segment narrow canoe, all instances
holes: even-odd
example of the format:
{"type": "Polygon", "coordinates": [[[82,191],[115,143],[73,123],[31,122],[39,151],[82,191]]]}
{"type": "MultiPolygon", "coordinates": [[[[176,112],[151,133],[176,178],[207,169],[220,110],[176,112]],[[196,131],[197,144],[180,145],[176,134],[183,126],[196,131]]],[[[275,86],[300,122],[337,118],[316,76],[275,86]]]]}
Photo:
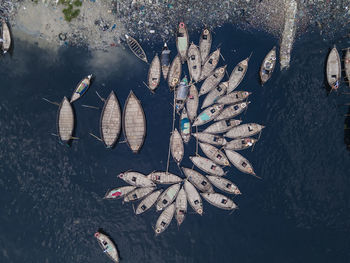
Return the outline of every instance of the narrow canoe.
{"type": "Polygon", "coordinates": [[[186,26],[183,22],[180,22],[177,30],[176,39],[176,44],[178,52],[181,58],[181,62],[184,63],[186,60],[187,56],[187,52],[189,44],[189,39],[188,32],[186,26]]]}
{"type": "Polygon", "coordinates": [[[181,81],[179,85],[176,87],[175,94],[175,106],[177,114],[179,114],[182,109],[183,109],[188,96],[189,88],[187,77],[185,76],[181,81]]]}
{"type": "Polygon", "coordinates": [[[176,128],[175,129],[170,138],[170,145],[171,153],[175,162],[179,165],[181,162],[183,158],[184,154],[184,147],[182,138],[180,134],[176,128]]]}
{"type": "Polygon", "coordinates": [[[107,193],[105,195],[104,199],[118,199],[123,197],[127,194],[136,189],[136,186],[124,186],[122,187],[117,188],[107,191],[107,193]]]}
{"type": "Polygon", "coordinates": [[[59,139],[60,139],[62,143],[64,143],[68,144],[72,137],[73,132],[74,128],[74,116],[73,109],[70,103],[66,97],[64,97],[59,107],[57,117],[57,127],[59,139]]]}
{"type": "Polygon", "coordinates": [[[268,53],[265,57],[260,68],[259,74],[260,76],[261,83],[262,85],[266,83],[271,77],[275,67],[276,63],[276,47],[274,46],[268,53]]]}
{"type": "Polygon", "coordinates": [[[151,187],[156,185],[152,180],[148,178],[144,175],[140,173],[132,171],[126,171],[128,172],[120,173],[117,177],[123,180],[127,183],[134,186],[139,187],[151,187]]]}
{"type": "Polygon", "coordinates": [[[164,209],[172,203],[175,199],[180,189],[181,185],[180,183],[176,183],[178,184],[174,184],[167,188],[160,196],[156,204],[156,207],[157,211],[160,211],[164,209]]]}
{"type": "Polygon", "coordinates": [[[347,80],[349,86],[350,88],[350,48],[347,48],[346,50],[344,64],[345,72],[347,80]]]}
{"type": "Polygon", "coordinates": [[[236,126],[240,125],[242,121],[240,120],[232,119],[228,119],[226,120],[222,120],[214,123],[208,127],[202,132],[206,133],[210,133],[214,134],[218,133],[222,133],[226,132],[236,126]]]}
{"type": "Polygon", "coordinates": [[[167,228],[170,224],[174,216],[175,210],[175,203],[173,203],[164,210],[160,215],[156,223],[155,230],[155,234],[158,235],[167,229],[167,228]]]}
{"type": "Polygon", "coordinates": [[[237,65],[233,70],[230,76],[229,81],[229,86],[227,92],[228,93],[232,92],[241,82],[243,79],[246,73],[248,68],[248,64],[250,57],[248,57],[237,64],[237,65]]]}
{"type": "Polygon", "coordinates": [[[220,55],[220,48],[219,48],[212,53],[209,56],[204,62],[202,61],[204,63],[202,67],[200,81],[203,80],[212,74],[217,65],[219,61],[220,55]]]}
{"type": "Polygon", "coordinates": [[[238,195],[241,194],[241,193],[237,186],[227,179],[223,177],[214,176],[210,176],[208,175],[207,177],[210,182],[216,187],[221,190],[227,193],[232,194],[238,195]]]}
{"type": "Polygon", "coordinates": [[[213,188],[208,179],[203,175],[196,171],[195,170],[183,167],[182,168],[182,169],[188,181],[192,183],[196,188],[202,192],[214,192],[213,188]]]}
{"type": "Polygon", "coordinates": [[[114,262],[118,263],[119,261],[119,255],[115,245],[114,244],[110,238],[106,235],[100,232],[96,232],[94,235],[98,242],[100,246],[109,258],[114,262]]]}
{"type": "Polygon", "coordinates": [[[212,38],[211,33],[208,28],[205,28],[202,32],[199,42],[199,50],[200,50],[202,65],[205,62],[210,52],[212,42],[212,38]]]}
{"type": "Polygon", "coordinates": [[[193,126],[198,126],[203,125],[209,122],[218,116],[219,116],[222,111],[224,106],[220,104],[216,104],[214,105],[209,107],[199,114],[195,121],[194,120],[193,126]]]}
{"type": "Polygon", "coordinates": [[[222,82],[215,88],[211,90],[205,98],[202,104],[201,109],[203,109],[215,103],[216,103],[217,100],[225,94],[228,86],[228,82],[222,82]]]}
{"type": "Polygon", "coordinates": [[[339,85],[339,81],[341,76],[341,64],[339,54],[335,46],[334,47],[330,52],[328,56],[326,70],[327,79],[329,86],[333,89],[338,89],[339,85]]]}
{"type": "Polygon", "coordinates": [[[189,89],[188,97],[186,101],[186,107],[188,115],[189,118],[191,122],[196,118],[197,114],[198,106],[199,102],[199,98],[197,89],[194,84],[192,84],[189,89]]]}
{"type": "Polygon", "coordinates": [[[231,92],[231,93],[226,95],[222,97],[217,100],[217,103],[226,105],[229,104],[234,104],[242,101],[248,98],[251,93],[246,91],[234,91],[236,92],[231,92]]]}
{"type": "Polygon", "coordinates": [[[136,216],[137,215],[145,212],[154,205],[156,201],[157,201],[159,197],[162,192],[162,190],[157,190],[145,197],[138,205],[135,211],[136,216]]]}
{"type": "Polygon", "coordinates": [[[248,106],[251,103],[249,102],[242,102],[237,104],[231,105],[222,110],[220,114],[215,118],[215,121],[218,121],[232,118],[238,115],[244,111],[248,106]]]}
{"type": "Polygon", "coordinates": [[[216,69],[213,74],[208,77],[203,83],[201,87],[199,92],[199,96],[203,95],[207,93],[217,86],[225,75],[226,65],[216,69]]]}
{"type": "Polygon", "coordinates": [[[203,204],[200,196],[198,192],[194,186],[187,180],[184,180],[184,190],[185,190],[188,202],[194,211],[200,215],[204,214],[203,213],[203,204]]]}
{"type": "Polygon", "coordinates": [[[137,57],[143,61],[147,63],[148,63],[147,57],[144,51],[141,46],[133,37],[126,35],[125,35],[127,43],[130,49],[134,54],[137,57]]]}
{"type": "Polygon", "coordinates": [[[89,75],[81,80],[78,84],[75,90],[72,95],[70,102],[71,103],[72,103],[77,100],[84,95],[86,91],[87,91],[89,87],[91,82],[92,74],[89,75]]]}
{"type": "Polygon", "coordinates": [[[223,166],[229,166],[230,164],[227,158],[223,152],[214,146],[210,144],[204,143],[199,143],[199,145],[204,154],[210,159],[216,163],[223,166]]]}
{"type": "Polygon", "coordinates": [[[154,182],[160,184],[173,184],[178,183],[182,181],[182,178],[178,176],[168,172],[153,172],[146,177],[150,179],[154,182]]]}
{"type": "Polygon", "coordinates": [[[123,127],[124,135],[128,144],[130,148],[134,153],[138,153],[144,142],[145,137],[146,133],[146,121],[143,109],[140,102],[131,90],[125,104],[123,114],[123,127]]]}
{"type": "Polygon", "coordinates": [[[1,44],[3,45],[1,45],[3,52],[3,53],[7,53],[11,47],[11,43],[12,39],[11,38],[11,34],[8,26],[6,22],[6,21],[3,20],[2,23],[2,27],[1,29],[3,42],[1,44]]]}
{"type": "Polygon", "coordinates": [[[161,60],[161,67],[164,79],[166,80],[167,79],[170,67],[170,54],[171,52],[167,46],[167,45],[168,44],[164,43],[164,47],[163,47],[160,60],[161,60]]]}
{"type": "Polygon", "coordinates": [[[239,150],[243,150],[248,148],[254,145],[257,141],[257,139],[252,138],[248,137],[250,138],[241,138],[229,141],[224,147],[224,149],[235,150],[233,151],[239,150]]]}
{"type": "Polygon", "coordinates": [[[179,123],[180,129],[180,133],[182,138],[184,142],[184,143],[188,143],[191,137],[191,124],[187,114],[186,108],[183,108],[180,118],[179,123]]]}
{"type": "Polygon", "coordinates": [[[160,60],[157,54],[156,54],[151,63],[148,74],[148,87],[151,91],[153,93],[158,86],[160,81],[161,75],[161,65],[160,60]]]}
{"type": "Polygon", "coordinates": [[[170,89],[174,89],[178,84],[180,80],[182,68],[181,60],[179,55],[177,55],[172,62],[169,71],[168,80],[168,84],[170,89]]]}
{"type": "Polygon", "coordinates": [[[225,196],[221,194],[217,193],[201,193],[201,196],[208,202],[214,206],[215,206],[222,209],[229,210],[233,210],[238,208],[237,206],[232,200],[225,196]]]}
{"type": "Polygon", "coordinates": [[[201,170],[212,175],[223,176],[225,175],[223,169],[211,160],[200,156],[191,156],[190,159],[193,163],[195,165],[201,170]]]}
{"type": "Polygon", "coordinates": [[[192,42],[188,50],[187,56],[187,60],[188,68],[191,79],[195,82],[199,81],[201,74],[201,57],[200,52],[197,46],[192,42]]]}
{"type": "Polygon", "coordinates": [[[156,188],[154,187],[141,187],[143,188],[138,188],[132,191],[126,195],[125,196],[123,201],[125,202],[136,201],[143,198],[144,197],[153,192],[156,188]]]}
{"type": "Polygon", "coordinates": [[[119,103],[115,94],[112,90],[110,94],[106,100],[101,114],[100,123],[100,130],[101,138],[106,148],[112,148],[116,142],[120,134],[121,126],[121,112],[119,103]]]}
{"type": "Polygon", "coordinates": [[[184,187],[182,187],[179,192],[176,199],[175,204],[176,211],[175,212],[175,216],[178,226],[180,226],[183,222],[185,218],[187,211],[187,200],[186,193],[184,189],[184,187]]]}
{"type": "Polygon", "coordinates": [[[197,132],[199,133],[193,133],[193,136],[200,141],[211,144],[216,145],[221,145],[221,146],[226,144],[227,142],[225,138],[224,137],[213,134],[201,132],[197,132]]]}
{"type": "Polygon", "coordinates": [[[225,151],[226,155],[232,164],[239,170],[244,173],[255,175],[255,173],[252,166],[248,160],[238,153],[234,151],[225,149],[225,151]]]}
{"type": "Polygon", "coordinates": [[[260,125],[255,123],[247,123],[249,124],[245,124],[234,127],[225,134],[226,137],[231,138],[240,138],[249,137],[259,133],[265,126],[260,125]]]}

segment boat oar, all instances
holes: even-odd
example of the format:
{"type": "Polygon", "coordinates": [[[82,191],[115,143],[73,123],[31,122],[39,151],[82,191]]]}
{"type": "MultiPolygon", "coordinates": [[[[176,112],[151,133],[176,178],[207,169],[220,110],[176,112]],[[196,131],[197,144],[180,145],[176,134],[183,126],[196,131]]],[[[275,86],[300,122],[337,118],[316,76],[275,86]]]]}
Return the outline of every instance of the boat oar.
{"type": "Polygon", "coordinates": [[[82,104],[84,105],[80,105],[83,107],[95,109],[99,110],[101,108],[94,106],[86,105],[82,104]]]}
{"type": "Polygon", "coordinates": [[[74,140],[79,140],[81,138],[71,136],[71,139],[74,140]]]}
{"type": "Polygon", "coordinates": [[[101,97],[97,91],[95,91],[97,95],[100,99],[101,101],[105,102],[105,99],[101,97]]]}
{"type": "Polygon", "coordinates": [[[142,83],[150,90],[153,95],[154,93],[154,91],[144,82],[142,83]]]}
{"type": "Polygon", "coordinates": [[[45,98],[41,98],[47,102],[55,105],[57,106],[61,105],[57,102],[54,102],[49,100],[45,98]]]}
{"type": "Polygon", "coordinates": [[[224,62],[225,60],[222,54],[221,53],[220,51],[220,56],[223,60],[224,62]]]}
{"type": "Polygon", "coordinates": [[[103,140],[97,136],[91,133],[89,133],[90,135],[99,141],[102,142],[103,140]]]}

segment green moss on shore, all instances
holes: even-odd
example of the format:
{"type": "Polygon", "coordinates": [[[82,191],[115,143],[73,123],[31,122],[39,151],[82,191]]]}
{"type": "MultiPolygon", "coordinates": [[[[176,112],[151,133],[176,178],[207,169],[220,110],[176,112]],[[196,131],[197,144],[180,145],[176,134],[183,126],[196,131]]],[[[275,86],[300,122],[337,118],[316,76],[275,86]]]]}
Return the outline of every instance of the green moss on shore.
{"type": "Polygon", "coordinates": [[[82,1],[80,0],[73,0],[75,1],[67,0],[59,0],[59,2],[57,3],[64,5],[65,7],[63,10],[64,17],[66,21],[70,22],[70,21],[78,16],[81,10],[77,8],[79,7],[82,6],[82,1]],[[73,7],[78,7],[76,8],[73,7]]]}

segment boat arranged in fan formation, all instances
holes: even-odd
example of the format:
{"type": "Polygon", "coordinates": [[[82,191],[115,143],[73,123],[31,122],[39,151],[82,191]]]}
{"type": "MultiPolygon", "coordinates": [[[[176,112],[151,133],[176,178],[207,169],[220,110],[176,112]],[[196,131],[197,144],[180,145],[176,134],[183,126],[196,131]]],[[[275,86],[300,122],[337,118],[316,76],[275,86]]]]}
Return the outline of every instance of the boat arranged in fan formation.
{"type": "Polygon", "coordinates": [[[201,63],[204,64],[210,52],[212,41],[212,37],[210,32],[208,28],[205,28],[202,32],[201,37],[200,35],[199,47],[201,58],[201,63]]]}
{"type": "Polygon", "coordinates": [[[189,42],[189,37],[188,32],[186,26],[183,22],[180,22],[178,26],[177,32],[176,43],[178,53],[180,56],[182,64],[183,63],[185,62],[187,58],[187,54],[189,42]]]}
{"type": "Polygon", "coordinates": [[[72,95],[70,103],[72,103],[77,100],[85,94],[88,89],[89,88],[92,76],[92,74],[90,74],[79,82],[75,90],[72,95]]]}
{"type": "Polygon", "coordinates": [[[165,44],[164,42],[164,46],[161,53],[161,60],[160,58],[161,63],[161,67],[164,79],[166,80],[167,79],[170,67],[170,54],[171,52],[167,46],[166,42],[165,44]]]}
{"type": "Polygon", "coordinates": [[[347,48],[346,51],[344,61],[344,67],[346,78],[347,83],[348,81],[349,88],[350,86],[350,48],[347,48]]]}
{"type": "Polygon", "coordinates": [[[170,89],[172,90],[176,87],[180,80],[182,68],[181,59],[179,55],[177,55],[172,62],[170,68],[169,67],[168,84],[170,89]]]}
{"type": "Polygon", "coordinates": [[[187,60],[188,68],[191,79],[195,82],[199,81],[201,74],[201,55],[199,50],[197,46],[192,42],[188,50],[187,57],[188,55],[187,60]]]}
{"type": "Polygon", "coordinates": [[[207,107],[212,105],[212,104],[216,103],[217,100],[225,94],[228,86],[228,82],[222,82],[215,88],[210,91],[205,98],[202,104],[201,109],[203,109],[207,107]]]}
{"type": "Polygon", "coordinates": [[[339,54],[335,46],[334,46],[330,52],[327,59],[326,70],[327,81],[332,90],[337,90],[339,86],[339,82],[341,77],[341,63],[340,59],[339,54]]]}
{"type": "Polygon", "coordinates": [[[10,50],[12,42],[10,30],[8,25],[6,21],[2,19],[1,21],[0,19],[1,24],[1,28],[0,37],[2,40],[2,42],[0,42],[0,46],[3,53],[4,54],[8,52],[10,50]]]}

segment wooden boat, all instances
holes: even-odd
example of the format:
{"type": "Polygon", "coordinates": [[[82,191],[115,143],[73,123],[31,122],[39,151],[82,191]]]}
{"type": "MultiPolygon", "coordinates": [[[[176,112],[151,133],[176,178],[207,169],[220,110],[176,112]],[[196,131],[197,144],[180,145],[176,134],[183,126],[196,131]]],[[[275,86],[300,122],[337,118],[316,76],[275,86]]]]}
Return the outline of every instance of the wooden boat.
{"type": "Polygon", "coordinates": [[[193,123],[193,126],[199,126],[205,124],[209,122],[218,116],[222,111],[224,107],[223,105],[219,104],[212,105],[214,106],[209,107],[200,113],[193,123]]]}
{"type": "Polygon", "coordinates": [[[184,147],[182,138],[180,134],[176,128],[175,128],[170,138],[170,145],[171,153],[175,162],[179,165],[181,162],[183,158],[184,154],[184,147]]]}
{"type": "Polygon", "coordinates": [[[123,180],[127,183],[134,186],[139,187],[152,187],[157,185],[151,180],[144,175],[140,173],[132,171],[126,171],[128,172],[120,173],[117,177],[123,180]]]}
{"type": "Polygon", "coordinates": [[[180,112],[184,107],[185,103],[187,99],[189,88],[187,77],[185,76],[177,87],[175,91],[175,106],[177,114],[181,113],[180,112]]]}
{"type": "Polygon", "coordinates": [[[248,137],[250,138],[241,138],[229,141],[224,147],[225,149],[234,150],[234,151],[239,150],[243,150],[248,148],[254,145],[257,141],[257,139],[252,138],[248,137]]]}
{"type": "Polygon", "coordinates": [[[135,211],[136,216],[137,215],[143,213],[153,206],[158,199],[160,195],[162,192],[162,190],[157,190],[145,197],[138,205],[135,211]]]}
{"type": "Polygon", "coordinates": [[[221,176],[225,175],[223,169],[211,160],[200,156],[191,156],[190,159],[193,163],[196,166],[201,170],[207,173],[214,175],[221,176]]]}
{"type": "Polygon", "coordinates": [[[187,60],[188,68],[191,79],[195,81],[195,82],[199,81],[201,74],[201,55],[199,50],[197,46],[192,42],[188,50],[187,56],[187,60]]]}
{"type": "Polygon", "coordinates": [[[230,76],[229,81],[229,86],[227,90],[227,93],[229,93],[233,91],[239,85],[243,79],[246,73],[248,68],[248,64],[250,57],[249,55],[249,57],[245,59],[238,63],[236,67],[233,70],[230,76]]]}
{"type": "Polygon", "coordinates": [[[178,184],[174,184],[167,188],[160,196],[156,204],[156,207],[157,211],[160,211],[164,209],[174,201],[180,189],[181,185],[180,183],[176,183],[178,184]]]}
{"type": "Polygon", "coordinates": [[[183,22],[180,22],[177,30],[176,39],[176,43],[178,54],[179,54],[181,58],[181,62],[183,63],[186,61],[187,57],[187,53],[189,42],[189,37],[188,32],[186,26],[183,22]]]}
{"type": "MultiPolygon", "coordinates": [[[[215,121],[218,121],[232,118],[238,115],[244,111],[248,106],[251,103],[249,102],[242,102],[237,104],[231,105],[222,110],[220,114],[215,118],[215,121]]],[[[221,104],[220,104],[220,105],[224,106],[221,104]]]]}
{"type": "Polygon", "coordinates": [[[140,102],[131,90],[125,104],[123,114],[123,127],[124,135],[130,148],[134,153],[138,153],[144,142],[145,137],[146,133],[146,121],[143,109],[140,102]]]}
{"type": "Polygon", "coordinates": [[[180,226],[184,220],[187,212],[187,200],[186,193],[183,186],[178,193],[175,203],[175,216],[178,226],[180,226]]]}
{"type": "Polygon", "coordinates": [[[205,98],[202,104],[201,109],[203,109],[213,104],[221,97],[225,94],[228,86],[228,82],[222,82],[215,88],[211,90],[205,98]]]}
{"type": "Polygon", "coordinates": [[[199,98],[197,89],[194,84],[192,84],[189,89],[188,97],[187,98],[186,103],[186,107],[189,119],[190,119],[190,123],[191,122],[195,119],[197,115],[197,111],[199,102],[199,98]]]}
{"type": "Polygon", "coordinates": [[[341,64],[339,54],[335,46],[334,46],[332,50],[330,52],[327,59],[326,72],[327,80],[329,85],[332,89],[337,90],[339,86],[339,82],[341,77],[341,64]]]}
{"type": "Polygon", "coordinates": [[[186,108],[183,108],[180,118],[179,124],[180,128],[180,133],[182,138],[184,142],[184,143],[188,143],[191,137],[191,124],[187,114],[186,108]]]}
{"type": "Polygon", "coordinates": [[[217,65],[219,61],[220,55],[220,48],[219,48],[212,53],[209,56],[205,61],[201,61],[204,63],[202,67],[200,81],[203,80],[212,74],[217,65]]]}
{"type": "Polygon", "coordinates": [[[71,103],[72,103],[77,100],[84,95],[86,91],[87,91],[89,87],[91,82],[92,74],[89,75],[81,80],[78,84],[75,90],[72,95],[70,102],[71,103]]]}
{"type": "Polygon", "coordinates": [[[155,234],[158,235],[164,231],[166,230],[166,229],[170,224],[174,216],[175,210],[175,203],[173,203],[164,210],[160,215],[156,223],[155,230],[155,234]]]}
{"type": "Polygon", "coordinates": [[[147,57],[144,51],[141,46],[133,37],[126,35],[125,35],[127,43],[130,49],[134,54],[137,57],[143,61],[147,63],[148,63],[147,57]]]}
{"type": "Polygon", "coordinates": [[[118,199],[123,197],[127,194],[136,189],[136,186],[122,186],[124,187],[119,187],[108,191],[105,195],[104,199],[118,199]]]}
{"type": "Polygon", "coordinates": [[[237,206],[232,200],[225,196],[221,194],[217,193],[201,193],[201,196],[208,202],[214,206],[215,206],[222,209],[229,210],[233,210],[238,208],[237,206]]]}
{"type": "Polygon", "coordinates": [[[227,142],[225,138],[221,136],[216,135],[208,133],[200,132],[196,133],[193,133],[193,136],[200,141],[211,144],[216,145],[221,145],[221,146],[226,144],[227,142]]]}
{"type": "Polygon", "coordinates": [[[195,170],[183,167],[182,168],[182,169],[188,181],[192,183],[197,189],[203,192],[214,192],[213,188],[208,179],[203,175],[196,171],[195,170]]]}
{"type": "Polygon", "coordinates": [[[216,69],[213,74],[208,77],[203,83],[201,87],[199,92],[199,96],[203,95],[207,93],[217,86],[225,75],[226,65],[216,69]]]}
{"type": "Polygon", "coordinates": [[[202,216],[203,213],[203,206],[201,198],[198,192],[194,186],[187,180],[184,180],[184,189],[186,193],[187,199],[188,202],[195,212],[202,216]]]}
{"type": "Polygon", "coordinates": [[[210,32],[208,28],[205,28],[202,32],[199,42],[199,50],[200,50],[202,65],[205,62],[210,52],[212,41],[212,37],[210,32]]]}
{"type": "Polygon", "coordinates": [[[169,71],[168,80],[168,84],[170,89],[174,89],[178,84],[180,80],[182,68],[181,60],[179,55],[177,55],[172,62],[169,71]]]}
{"type": "Polygon", "coordinates": [[[346,77],[349,87],[350,87],[350,48],[347,48],[346,50],[344,62],[344,65],[346,77]]]}
{"type": "Polygon", "coordinates": [[[62,143],[68,144],[72,137],[73,132],[74,128],[74,116],[73,109],[71,105],[66,97],[64,97],[59,107],[57,117],[57,129],[59,138],[62,143]]]}
{"type": "Polygon", "coordinates": [[[242,101],[248,98],[251,93],[246,91],[234,91],[236,92],[232,92],[222,97],[217,100],[217,103],[226,105],[227,104],[234,104],[242,101]]]}
{"type": "Polygon", "coordinates": [[[160,60],[157,54],[156,54],[151,63],[148,74],[148,87],[151,91],[153,93],[158,86],[160,81],[161,75],[161,65],[160,60]]]}
{"type": "Polygon", "coordinates": [[[152,172],[146,177],[152,180],[154,182],[160,184],[173,184],[177,183],[182,182],[182,178],[178,176],[168,172],[152,172]]]}
{"type": "Polygon", "coordinates": [[[109,258],[114,262],[118,263],[119,261],[119,255],[115,245],[114,244],[110,238],[106,235],[100,232],[96,232],[94,235],[98,242],[100,246],[109,258]]]}
{"type": "Polygon", "coordinates": [[[241,194],[241,193],[237,186],[227,179],[223,177],[215,176],[210,176],[208,175],[207,177],[210,182],[216,187],[221,190],[227,193],[232,194],[238,195],[241,194]]]}
{"type": "Polygon", "coordinates": [[[262,85],[268,81],[271,77],[275,67],[276,63],[276,47],[274,46],[268,53],[265,57],[260,68],[259,74],[260,76],[261,83],[262,85]]]}
{"type": "Polygon", "coordinates": [[[230,164],[227,158],[223,152],[210,144],[204,143],[199,143],[199,145],[204,154],[210,159],[216,163],[223,166],[229,166],[230,164]]]}
{"type": "Polygon", "coordinates": [[[243,138],[252,136],[259,133],[265,126],[260,125],[255,123],[247,123],[249,124],[245,124],[234,127],[225,134],[225,137],[232,138],[243,138]]]}
{"type": "Polygon", "coordinates": [[[233,119],[228,119],[226,120],[222,120],[214,123],[208,127],[202,132],[206,133],[210,133],[214,134],[219,133],[223,133],[229,130],[238,125],[243,121],[239,120],[233,119]]]}
{"type": "Polygon", "coordinates": [[[144,197],[153,192],[156,188],[154,187],[142,187],[134,190],[126,195],[125,196],[123,201],[125,202],[136,201],[143,198],[144,197]]]}
{"type": "Polygon", "coordinates": [[[2,50],[4,54],[8,52],[10,50],[11,46],[12,39],[11,38],[11,34],[8,26],[5,20],[2,20],[1,23],[1,37],[3,41],[1,44],[0,42],[2,50]]]}
{"type": "Polygon", "coordinates": [[[226,155],[232,164],[239,170],[244,173],[255,175],[256,175],[254,171],[252,166],[248,160],[238,153],[234,151],[226,149],[225,150],[226,155]]]}
{"type": "Polygon", "coordinates": [[[164,43],[164,47],[163,47],[160,60],[161,60],[161,67],[164,79],[166,80],[167,79],[170,67],[170,54],[171,52],[167,46],[167,45],[168,44],[164,43]]]}
{"type": "Polygon", "coordinates": [[[121,126],[121,112],[119,103],[115,94],[112,90],[109,96],[105,102],[101,115],[100,122],[100,130],[101,138],[106,148],[112,148],[118,139],[120,134],[121,126]]]}

